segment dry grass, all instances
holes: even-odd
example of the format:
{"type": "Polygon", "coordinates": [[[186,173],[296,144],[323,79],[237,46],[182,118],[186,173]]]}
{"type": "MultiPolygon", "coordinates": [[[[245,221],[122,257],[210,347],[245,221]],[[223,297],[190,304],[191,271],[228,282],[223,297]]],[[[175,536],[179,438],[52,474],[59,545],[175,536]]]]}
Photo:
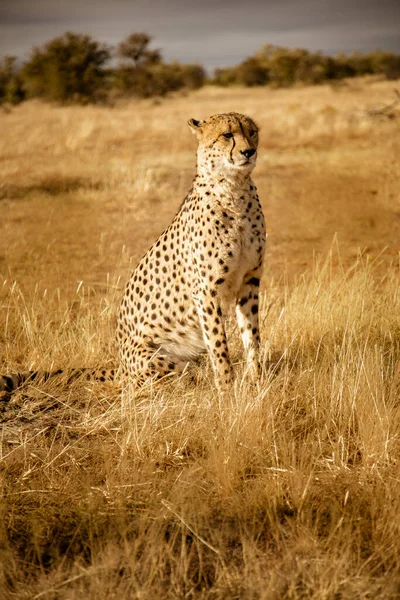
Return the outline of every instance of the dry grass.
{"type": "Polygon", "coordinates": [[[114,108],[50,108],[32,103],[0,116],[0,229],[0,320],[1,363],[4,370],[107,365],[115,360],[113,329],[119,297],[130,268],[172,217],[191,181],[194,168],[194,143],[183,120],[231,109],[250,113],[262,126],[262,146],[255,176],[269,225],[269,245],[262,301],[263,379],[253,388],[241,376],[241,352],[233,322],[230,338],[238,378],[229,405],[218,405],[208,364],[201,365],[194,385],[186,375],[161,387],[144,390],[135,398],[120,395],[117,386],[58,379],[19,390],[9,402],[2,401],[0,529],[0,598],[89,599],[93,598],[332,599],[398,598],[400,593],[400,309],[399,263],[400,215],[400,121],[375,121],[365,115],[367,108],[391,101],[391,87],[385,82],[360,81],[338,91],[323,87],[287,91],[207,90],[157,103],[145,102],[114,108]]]}

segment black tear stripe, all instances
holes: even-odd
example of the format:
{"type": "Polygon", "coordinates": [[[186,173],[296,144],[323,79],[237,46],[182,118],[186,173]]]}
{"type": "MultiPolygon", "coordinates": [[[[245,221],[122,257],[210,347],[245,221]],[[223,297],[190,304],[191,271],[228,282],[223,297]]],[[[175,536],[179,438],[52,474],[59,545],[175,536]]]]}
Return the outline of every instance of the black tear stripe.
{"type": "MultiPolygon", "coordinates": [[[[234,134],[232,137],[233,143],[230,153],[230,158],[232,163],[234,162],[233,159],[233,151],[236,145],[235,140],[234,134]]],[[[231,128],[231,126],[229,126],[229,130],[231,134],[232,133],[231,128]]]]}

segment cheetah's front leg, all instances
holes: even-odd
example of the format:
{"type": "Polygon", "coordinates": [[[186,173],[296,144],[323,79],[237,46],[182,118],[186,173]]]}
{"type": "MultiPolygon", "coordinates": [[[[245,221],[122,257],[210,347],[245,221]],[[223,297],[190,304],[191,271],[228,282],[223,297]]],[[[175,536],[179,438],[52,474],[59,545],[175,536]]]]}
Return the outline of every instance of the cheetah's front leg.
{"type": "Polygon", "coordinates": [[[236,307],[236,315],[246,355],[247,367],[254,380],[258,377],[260,372],[259,357],[259,347],[260,341],[259,328],[258,305],[260,277],[261,273],[259,268],[246,274],[241,287],[238,293],[236,307]]]}
{"type": "Polygon", "coordinates": [[[232,381],[232,369],[229,357],[226,334],[221,309],[217,295],[214,290],[203,289],[197,293],[195,298],[196,306],[205,342],[215,375],[217,387],[220,393],[224,393],[232,381]]]}

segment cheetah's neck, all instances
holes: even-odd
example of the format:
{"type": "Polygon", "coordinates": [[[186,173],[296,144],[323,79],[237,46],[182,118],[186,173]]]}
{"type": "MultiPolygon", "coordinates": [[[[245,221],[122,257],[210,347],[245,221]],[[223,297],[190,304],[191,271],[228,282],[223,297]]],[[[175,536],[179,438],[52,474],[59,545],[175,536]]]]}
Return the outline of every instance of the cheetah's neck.
{"type": "Polygon", "coordinates": [[[198,173],[193,184],[193,192],[200,197],[217,200],[219,204],[237,214],[241,213],[243,208],[246,207],[249,197],[254,195],[256,188],[249,174],[244,175],[239,172],[232,174],[225,174],[218,173],[212,176],[208,173],[198,173]]]}

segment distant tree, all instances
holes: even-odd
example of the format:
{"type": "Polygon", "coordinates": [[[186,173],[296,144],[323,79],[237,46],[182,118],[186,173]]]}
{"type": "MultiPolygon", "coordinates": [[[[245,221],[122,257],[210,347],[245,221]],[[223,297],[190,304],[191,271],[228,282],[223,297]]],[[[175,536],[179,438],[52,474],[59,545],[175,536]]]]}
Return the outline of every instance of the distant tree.
{"type": "Polygon", "coordinates": [[[376,51],[369,54],[354,53],[351,55],[339,54],[335,56],[326,56],[319,52],[313,53],[305,49],[288,48],[265,44],[255,54],[236,66],[224,69],[216,69],[212,83],[219,85],[225,85],[240,84],[249,86],[270,84],[277,87],[287,87],[298,83],[311,84],[317,84],[326,81],[374,73],[381,73],[388,79],[400,77],[400,56],[389,52],[376,51]]]}
{"type": "Polygon", "coordinates": [[[232,85],[238,84],[239,82],[238,80],[237,67],[228,67],[224,68],[216,68],[214,71],[214,76],[210,83],[225,87],[232,85]]]}
{"type": "Polygon", "coordinates": [[[301,62],[302,57],[299,51],[287,48],[274,48],[274,49],[269,59],[269,69],[270,79],[272,83],[279,87],[284,87],[289,86],[295,83],[297,79],[297,72],[301,62]]]}
{"type": "Polygon", "coordinates": [[[197,64],[179,64],[181,75],[182,87],[189,89],[198,89],[202,87],[205,83],[206,79],[206,74],[205,70],[201,65],[197,64]]]}
{"type": "Polygon", "coordinates": [[[265,85],[270,79],[268,67],[255,57],[250,57],[241,63],[236,70],[236,76],[238,83],[248,86],[256,86],[265,85]]]}
{"type": "Polygon", "coordinates": [[[158,49],[152,50],[148,48],[152,38],[147,33],[133,33],[120,43],[117,50],[117,54],[120,58],[132,61],[135,68],[146,65],[161,63],[161,54],[158,49]]]}
{"type": "Polygon", "coordinates": [[[22,76],[26,92],[29,97],[41,97],[48,100],[60,102],[91,102],[102,98],[104,92],[105,76],[104,65],[111,58],[110,49],[94,40],[89,36],[67,32],[63,36],[56,38],[49,42],[42,48],[33,49],[31,57],[22,70],[22,76]]]}
{"type": "Polygon", "coordinates": [[[16,65],[16,58],[11,56],[5,56],[0,62],[0,103],[6,103],[14,105],[17,104],[23,100],[25,96],[19,71],[16,65]]]}
{"type": "Polygon", "coordinates": [[[135,96],[142,97],[163,96],[168,93],[184,88],[189,89],[197,89],[203,85],[205,80],[205,70],[199,65],[182,64],[177,62],[173,62],[168,64],[161,61],[153,64],[143,65],[136,68],[124,66],[118,68],[114,74],[114,85],[124,96],[135,96]]]}
{"type": "Polygon", "coordinates": [[[354,64],[350,57],[343,53],[339,53],[333,57],[334,62],[333,75],[333,79],[341,79],[349,77],[353,77],[358,74],[354,64]]]}
{"type": "Polygon", "coordinates": [[[121,64],[114,70],[113,85],[122,94],[142,97],[161,96],[169,92],[178,90],[182,88],[195,89],[202,86],[205,80],[205,70],[199,65],[186,65],[176,62],[168,64],[164,63],[160,51],[149,48],[151,37],[144,33],[133,33],[120,43],[117,49],[117,55],[121,60],[121,64]]]}
{"type": "Polygon", "coordinates": [[[373,59],[371,53],[367,54],[362,54],[358,52],[354,52],[348,57],[346,57],[351,69],[357,76],[360,75],[372,74],[374,72],[373,59]]]}
{"type": "Polygon", "coordinates": [[[300,82],[309,85],[313,85],[321,83],[327,79],[329,67],[327,58],[320,53],[312,53],[304,49],[299,49],[295,51],[297,62],[295,73],[295,78],[296,82],[300,82]]]}
{"type": "Polygon", "coordinates": [[[116,54],[121,60],[120,65],[114,70],[113,85],[120,93],[127,95],[136,95],[142,97],[148,97],[157,94],[157,86],[161,90],[162,84],[158,85],[154,73],[154,66],[159,66],[162,62],[160,50],[150,50],[151,37],[145,33],[132,33],[118,45],[116,54]]]}
{"type": "Polygon", "coordinates": [[[396,79],[400,77],[400,54],[395,54],[378,50],[370,54],[373,72],[376,73],[383,74],[386,79],[392,80],[396,79]]]}
{"type": "MultiPolygon", "coordinates": [[[[52,40],[42,47],[33,49],[30,58],[22,68],[18,68],[15,57],[4,57],[0,62],[0,103],[16,104],[26,97],[36,97],[59,102],[93,102],[105,99],[115,99],[122,95],[143,97],[160,96],[182,89],[196,89],[204,85],[207,79],[205,69],[200,64],[164,63],[160,49],[151,48],[152,37],[145,33],[132,33],[116,47],[115,56],[120,60],[118,65],[106,66],[111,57],[111,48],[94,40],[89,36],[69,32],[52,40]]],[[[297,84],[314,84],[361,75],[379,74],[388,79],[400,78],[400,54],[377,50],[368,54],[355,53],[347,55],[326,56],[319,52],[314,53],[304,49],[281,47],[265,44],[253,55],[233,67],[216,69],[210,83],[223,86],[238,85],[252,86],[269,85],[277,87],[285,87],[297,84]]]]}

